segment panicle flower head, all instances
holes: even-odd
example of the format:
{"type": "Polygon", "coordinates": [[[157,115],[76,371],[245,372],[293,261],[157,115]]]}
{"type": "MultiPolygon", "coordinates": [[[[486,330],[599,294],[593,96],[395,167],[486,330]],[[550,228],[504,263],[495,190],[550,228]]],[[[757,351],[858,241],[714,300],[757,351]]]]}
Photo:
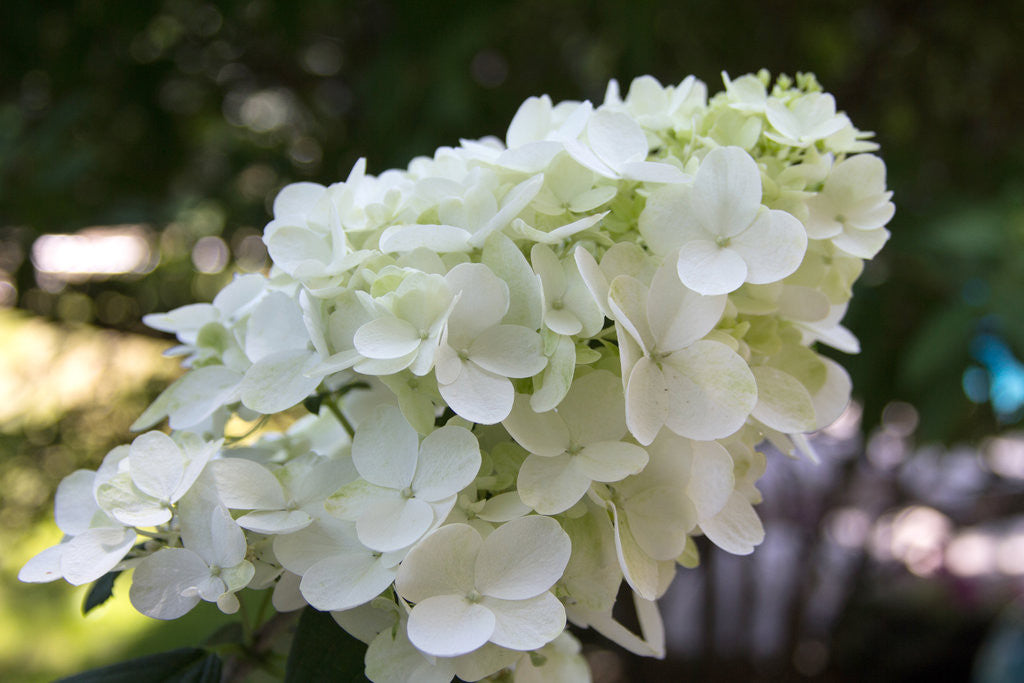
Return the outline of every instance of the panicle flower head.
{"type": "Polygon", "coordinates": [[[818,343],[855,353],[858,341],[841,324],[855,278],[886,241],[893,208],[876,148],[809,75],[772,80],[762,72],[724,80],[717,95],[692,75],[671,86],[644,75],[622,92],[613,80],[601,105],[531,96],[517,111],[503,139],[466,140],[374,177],[361,159],[343,182],[294,183],[279,192],[263,236],[273,263],[268,273],[239,276],[212,301],[145,318],[150,327],[176,334],[186,374],[163,392],[133,427],[146,430],[167,420],[171,432],[149,431],[111,452],[98,470],[69,474],[56,493],[56,519],[66,538],[25,564],[21,580],[87,583],[115,569],[135,568],[130,600],[146,615],[175,619],[205,599],[232,613],[242,588],[273,589],[275,608],[330,610],[342,627],[367,644],[367,674],[374,682],[480,680],[506,670],[516,682],[589,680],[567,622],[594,628],[635,653],[664,656],[664,637],[656,605],[679,565],[694,567],[698,534],[730,553],[750,554],[764,537],[756,483],[766,464],[762,441],[813,457],[803,435],[836,420],[850,398],[850,379],[840,365],[816,352],[818,343]],[[310,412],[281,433],[263,431],[245,442],[224,433],[228,418],[279,415],[301,404],[310,412]],[[641,632],[629,632],[611,616],[622,581],[632,589],[641,632]]]}

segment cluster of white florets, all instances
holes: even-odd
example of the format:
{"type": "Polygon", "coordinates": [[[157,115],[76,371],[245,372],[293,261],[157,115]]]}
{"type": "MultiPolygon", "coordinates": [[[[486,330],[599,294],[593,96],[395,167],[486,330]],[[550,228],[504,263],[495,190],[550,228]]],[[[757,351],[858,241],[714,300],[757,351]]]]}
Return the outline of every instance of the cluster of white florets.
{"type": "Polygon", "coordinates": [[[181,616],[203,599],[233,612],[240,589],[272,589],[277,610],[329,609],[343,628],[368,643],[367,674],[374,682],[478,680],[510,668],[516,681],[585,681],[589,674],[565,622],[592,627],[636,653],[662,657],[665,643],[656,604],[679,566],[697,564],[696,534],[733,553],[748,554],[763,540],[755,483],[767,464],[756,446],[767,440],[787,454],[811,453],[803,435],[833,422],[848,402],[851,382],[842,367],[813,350],[818,343],[855,353],[857,340],[840,324],[856,277],[889,237],[885,225],[893,213],[882,160],[810,76],[775,81],[763,73],[730,80],[709,100],[705,84],[692,77],[667,88],[648,76],[633,81],[624,99],[613,81],[601,106],[531,97],[518,109],[505,138],[468,141],[374,177],[360,160],[344,183],[287,185],[279,194],[263,237],[274,265],[268,275],[240,275],[212,301],[146,317],[149,326],[176,334],[188,372],[161,395],[134,426],[142,431],[168,418],[171,434],[151,430],[109,453],[98,471],[77,470],[60,484],[55,519],[67,538],[28,562],[22,580],[87,583],[115,569],[134,568],[130,600],[142,613],[165,620],[181,616]],[[304,404],[310,412],[286,430],[247,441],[224,439],[228,418],[279,414],[304,404]],[[611,617],[622,580],[633,592],[642,633],[629,632],[611,617]]]}

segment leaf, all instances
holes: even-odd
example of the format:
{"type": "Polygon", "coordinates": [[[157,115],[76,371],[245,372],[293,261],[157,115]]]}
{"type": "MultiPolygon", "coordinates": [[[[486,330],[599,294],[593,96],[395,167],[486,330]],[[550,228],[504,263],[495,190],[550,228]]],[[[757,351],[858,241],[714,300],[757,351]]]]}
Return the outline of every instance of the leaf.
{"type": "Polygon", "coordinates": [[[322,612],[308,607],[302,612],[287,663],[285,683],[306,683],[310,681],[363,682],[368,681],[364,674],[364,661],[366,646],[341,629],[328,612],[322,612]]]}
{"type": "Polygon", "coordinates": [[[70,677],[60,679],[58,683],[137,683],[142,680],[151,683],[218,683],[221,679],[222,661],[218,655],[199,648],[182,648],[166,652],[150,655],[81,673],[70,677]]]}
{"type": "Polygon", "coordinates": [[[112,592],[115,580],[121,572],[119,571],[113,571],[103,575],[99,580],[95,581],[84,599],[82,609],[83,615],[107,601],[112,596],[112,592]]]}

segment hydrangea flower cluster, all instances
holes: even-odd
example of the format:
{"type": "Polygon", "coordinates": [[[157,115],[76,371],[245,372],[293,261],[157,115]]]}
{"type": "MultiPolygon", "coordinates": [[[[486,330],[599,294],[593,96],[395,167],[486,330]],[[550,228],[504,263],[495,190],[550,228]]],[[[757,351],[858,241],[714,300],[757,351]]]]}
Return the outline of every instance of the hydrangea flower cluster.
{"type": "Polygon", "coordinates": [[[242,589],[271,589],[280,612],[306,606],[332,612],[340,626],[367,643],[366,674],[374,682],[476,680],[510,673],[515,682],[590,680],[567,623],[591,627],[637,654],[664,656],[664,636],[656,604],[679,566],[696,566],[698,534],[730,553],[750,554],[765,535],[754,507],[767,458],[756,448],[766,440],[786,454],[814,456],[804,435],[829,424],[845,409],[852,388],[843,367],[814,351],[817,344],[856,353],[858,341],[840,324],[862,265],[883,247],[893,207],[876,149],[809,75],[771,80],[764,72],[731,80],[714,97],[694,76],[668,87],[649,76],[633,80],[624,98],[613,80],[601,105],[530,97],[516,113],[504,139],[469,140],[372,177],[361,159],[343,183],[288,185],[277,197],[263,237],[273,262],[270,273],[239,276],[212,301],[146,317],[147,325],[176,335],[186,374],[161,394],[133,426],[141,432],[168,420],[171,435],[150,430],[110,452],[97,471],[76,470],[58,486],[55,521],[67,537],[28,562],[19,575],[26,581],[92,582],[112,570],[134,568],[130,600],[144,615],[176,619],[205,599],[232,613],[242,589]],[[229,417],[251,420],[284,412],[295,420],[287,430],[244,441],[224,437],[229,417]],[[631,589],[641,629],[635,634],[612,617],[622,581],[631,589]]]}

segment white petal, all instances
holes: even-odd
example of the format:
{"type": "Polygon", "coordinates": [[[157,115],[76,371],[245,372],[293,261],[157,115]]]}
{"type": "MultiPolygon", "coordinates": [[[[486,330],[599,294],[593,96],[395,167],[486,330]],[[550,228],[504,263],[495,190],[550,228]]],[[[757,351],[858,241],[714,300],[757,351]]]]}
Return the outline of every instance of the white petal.
{"type": "Polygon", "coordinates": [[[693,240],[684,244],[680,249],[677,265],[678,276],[685,286],[703,295],[714,295],[727,294],[739,288],[747,278],[747,264],[738,252],[728,247],[721,247],[709,240],[693,240]]]}
{"type": "Polygon", "coordinates": [[[841,234],[832,238],[832,243],[837,247],[854,256],[865,259],[872,259],[890,238],[890,232],[884,228],[864,231],[851,228],[846,230],[841,234]]]}
{"type": "Polygon", "coordinates": [[[795,271],[802,261],[807,245],[807,235],[800,221],[786,211],[770,210],[761,213],[746,231],[732,238],[730,246],[743,257],[747,265],[746,281],[755,284],[764,284],[781,280],[795,271]]]}
{"type": "MultiPolygon", "coordinates": [[[[454,675],[454,665],[450,659],[432,657],[421,652],[409,640],[403,624],[393,629],[391,623],[384,623],[371,635],[365,657],[365,676],[376,683],[450,683],[454,675]]],[[[360,615],[350,621],[358,625],[362,620],[360,615]]],[[[336,612],[331,614],[338,620],[338,615],[349,612],[336,612]]],[[[376,613],[385,614],[382,610],[373,609],[376,613]]],[[[343,628],[349,631],[349,626],[343,624],[343,628]]]]}
{"type": "Polygon", "coordinates": [[[226,507],[234,509],[276,509],[285,507],[284,491],[278,479],[267,469],[256,462],[240,458],[223,458],[210,462],[209,466],[219,498],[226,507]]]}
{"type": "Polygon", "coordinates": [[[756,164],[749,154],[737,147],[725,147],[712,150],[705,158],[700,167],[693,185],[693,210],[698,221],[713,235],[727,238],[735,236],[748,227],[754,219],[762,197],[760,173],[756,164]]]}
{"type": "Polygon", "coordinates": [[[550,411],[559,405],[566,395],[570,388],[575,370],[577,358],[576,347],[571,338],[561,336],[558,340],[553,353],[550,357],[542,375],[533,379],[533,393],[530,397],[529,404],[533,411],[539,413],[550,411]]]}
{"type": "Polygon", "coordinates": [[[616,441],[604,441],[589,444],[578,453],[575,457],[580,460],[580,469],[592,480],[602,482],[616,482],[630,475],[639,473],[646,465],[648,461],[647,451],[633,444],[616,441]]]}
{"type": "Polygon", "coordinates": [[[715,341],[701,340],[686,349],[673,353],[663,365],[665,381],[669,394],[666,424],[674,433],[698,440],[709,440],[729,436],[741,427],[757,401],[757,385],[746,362],[726,345],[715,341]]]}
{"type": "Polygon", "coordinates": [[[630,433],[643,445],[648,445],[654,440],[669,415],[671,397],[662,371],[645,355],[634,366],[629,375],[626,390],[626,420],[630,433]]]}
{"type": "Polygon", "coordinates": [[[758,399],[752,413],[754,417],[770,427],[785,433],[797,433],[811,431],[815,425],[815,415],[814,406],[808,391],[795,377],[777,368],[763,366],[751,368],[757,381],[758,399]]]}
{"type": "Polygon", "coordinates": [[[495,616],[491,610],[480,604],[471,603],[462,595],[439,595],[427,599],[415,605],[409,616],[407,630],[410,641],[425,653],[441,657],[452,657],[472,652],[488,641],[495,627],[495,616]]]}
{"type": "Polygon", "coordinates": [[[530,204],[543,187],[544,177],[541,172],[521,182],[506,193],[502,200],[501,208],[479,229],[472,236],[469,243],[475,247],[482,247],[489,236],[495,232],[503,229],[530,204]]]}
{"type": "Polygon", "coordinates": [[[610,318],[612,314],[607,303],[609,284],[608,280],[591,253],[581,246],[577,246],[574,252],[574,257],[577,267],[586,287],[594,301],[604,315],[610,318]]]}
{"type": "Polygon", "coordinates": [[[639,124],[626,114],[604,110],[599,110],[592,115],[587,125],[587,136],[590,146],[598,157],[611,168],[618,170],[624,164],[630,162],[643,161],[648,151],[647,139],[639,124]]]}
{"type": "Polygon", "coordinates": [[[496,424],[507,417],[512,407],[514,399],[514,387],[509,379],[484,370],[471,361],[462,364],[462,371],[454,382],[438,385],[439,392],[454,412],[467,420],[481,424],[496,424]]]}
{"type": "Polygon", "coordinates": [[[447,344],[441,344],[438,348],[435,357],[435,362],[434,366],[435,378],[439,384],[448,384],[455,381],[461,373],[464,363],[455,350],[447,344]]]}
{"type": "Polygon", "coordinates": [[[310,339],[304,323],[301,309],[295,300],[281,292],[272,292],[263,298],[252,312],[246,325],[245,352],[250,361],[255,362],[273,353],[281,351],[306,348],[310,339]]]}
{"type": "Polygon", "coordinates": [[[303,608],[308,604],[301,594],[299,587],[301,577],[289,571],[284,571],[274,586],[271,604],[278,612],[292,612],[303,608]]]}
{"type": "Polygon", "coordinates": [[[458,426],[445,426],[431,433],[422,441],[416,471],[412,484],[412,489],[417,498],[428,501],[437,501],[459,492],[471,483],[476,477],[481,465],[481,458],[477,438],[468,430],[458,426]]]}
{"type": "Polygon", "coordinates": [[[599,370],[587,374],[577,379],[563,401],[558,405],[558,413],[563,419],[574,442],[579,445],[602,441],[618,441],[626,433],[625,412],[625,402],[621,380],[614,374],[605,370],[599,370]]]}
{"type": "Polygon", "coordinates": [[[458,345],[467,344],[485,330],[499,323],[509,310],[510,295],[508,285],[500,279],[485,265],[477,263],[462,263],[451,269],[445,277],[451,289],[459,298],[449,317],[449,327],[450,343],[458,345]]]}
{"type": "Polygon", "coordinates": [[[396,225],[388,227],[381,235],[379,242],[379,249],[385,253],[400,252],[407,252],[422,248],[441,253],[464,252],[471,251],[470,242],[471,233],[463,228],[447,225],[396,225]]]}
{"type": "Polygon", "coordinates": [[[508,311],[503,320],[507,324],[521,325],[533,329],[539,329],[542,320],[543,308],[540,284],[525,257],[513,241],[502,233],[496,231],[485,242],[480,261],[508,285],[510,300],[508,311]]]}
{"type": "Polygon", "coordinates": [[[761,522],[748,500],[740,492],[734,492],[728,503],[718,515],[708,520],[702,520],[700,527],[707,537],[718,546],[728,552],[739,555],[751,554],[756,546],[764,540],[764,530],[761,522]]]}
{"type": "Polygon", "coordinates": [[[663,352],[671,352],[685,347],[702,338],[716,326],[721,318],[727,302],[727,296],[705,296],[685,287],[679,279],[676,261],[670,257],[655,273],[647,297],[647,313],[656,348],[663,352]]]}
{"type": "Polygon", "coordinates": [[[207,303],[185,305],[163,314],[150,314],[143,316],[143,322],[150,328],[179,335],[187,331],[191,334],[187,337],[194,340],[196,332],[207,323],[214,322],[219,318],[217,308],[207,303]]]}
{"type": "Polygon", "coordinates": [[[147,428],[157,423],[165,416],[170,416],[170,426],[174,429],[183,430],[193,426],[205,419],[215,410],[221,406],[237,400],[237,394],[242,375],[226,367],[217,365],[203,367],[191,370],[165,389],[149,407],[132,425],[131,429],[136,431],[147,428]]]}
{"type": "MultiPolygon", "coordinates": [[[[396,614],[392,609],[379,607],[372,604],[367,604],[346,610],[331,611],[331,616],[337,624],[349,634],[362,642],[369,644],[383,631],[391,631],[396,621],[396,614]]],[[[404,634],[404,628],[396,628],[395,632],[404,634]]],[[[410,645],[410,649],[415,652],[415,648],[410,645]]]]}
{"type": "Polygon", "coordinates": [[[131,482],[128,473],[123,473],[98,486],[96,492],[96,499],[103,511],[119,522],[126,525],[142,527],[159,525],[169,521],[172,515],[167,504],[140,492],[131,482]]]}
{"type": "Polygon", "coordinates": [[[549,246],[535,243],[531,250],[531,262],[534,270],[541,281],[545,297],[550,298],[559,298],[564,293],[566,286],[566,280],[564,271],[558,258],[549,246]]]}
{"type": "Polygon", "coordinates": [[[361,477],[346,484],[329,496],[324,502],[325,509],[336,517],[343,520],[354,521],[358,519],[368,507],[376,502],[387,499],[397,499],[402,496],[401,489],[392,487],[383,487],[370,483],[361,477]]]}
{"type": "Polygon", "coordinates": [[[327,189],[322,185],[311,182],[298,182],[287,185],[278,192],[273,203],[273,215],[277,218],[288,216],[305,216],[312,212],[319,200],[325,196],[327,189]]]}
{"type": "Polygon", "coordinates": [[[133,442],[130,449],[129,458],[132,481],[142,492],[164,501],[170,501],[184,474],[185,460],[180,448],[170,437],[163,433],[152,431],[139,436],[133,442]]]}
{"type": "Polygon", "coordinates": [[[295,226],[275,221],[268,225],[267,236],[265,240],[268,252],[273,262],[292,275],[298,277],[321,275],[331,250],[329,245],[325,239],[305,227],[295,226]]]}
{"type": "Polygon", "coordinates": [[[38,583],[50,582],[62,578],[62,574],[60,564],[62,555],[66,544],[59,544],[45,549],[31,558],[19,571],[18,580],[23,582],[38,583]]]}
{"type": "Polygon", "coordinates": [[[590,486],[591,480],[573,461],[573,457],[565,454],[554,457],[545,457],[530,455],[523,463],[518,474],[517,487],[520,496],[525,504],[542,514],[557,514],[570,508],[583,497],[590,486]]]}
{"type": "Polygon", "coordinates": [[[566,623],[565,611],[560,601],[548,591],[533,598],[522,600],[501,600],[487,596],[482,604],[493,612],[496,622],[490,640],[498,645],[517,650],[533,650],[542,647],[556,638],[564,630],[566,623]]]}
{"type": "Polygon", "coordinates": [[[680,184],[691,179],[677,167],[668,163],[639,161],[625,163],[620,168],[620,173],[623,178],[649,183],[659,183],[680,184]]]}
{"type": "Polygon", "coordinates": [[[368,358],[381,359],[392,359],[401,357],[411,353],[417,349],[422,341],[420,334],[409,322],[390,316],[384,316],[362,325],[357,331],[353,339],[354,346],[359,353],[368,358]]]}
{"type": "Polygon", "coordinates": [[[317,376],[309,377],[305,375],[308,363],[315,357],[305,350],[299,349],[271,354],[249,368],[246,372],[240,387],[242,403],[247,407],[260,413],[269,414],[280,412],[295,405],[307,397],[317,386],[323,377],[317,376]]]}
{"type": "Polygon", "coordinates": [[[692,461],[690,467],[690,477],[685,490],[687,495],[694,504],[699,518],[704,519],[717,514],[727,503],[733,492],[735,485],[733,460],[726,449],[716,441],[691,442],[692,461]]]}
{"type": "Polygon", "coordinates": [[[289,534],[302,529],[312,523],[313,519],[307,512],[300,510],[258,510],[239,517],[236,521],[242,528],[250,530],[260,534],[275,535],[289,534]]]}
{"type": "MultiPolygon", "coordinates": [[[[226,508],[222,505],[217,505],[211,513],[210,528],[210,547],[206,549],[195,548],[198,554],[212,566],[225,568],[232,567],[240,563],[244,559],[247,548],[244,532],[232,518],[226,508]]],[[[183,539],[188,543],[188,537],[183,527],[183,539]]]]}
{"type": "Polygon", "coordinates": [[[664,624],[659,611],[657,602],[652,600],[646,600],[634,594],[634,605],[644,638],[654,651],[656,657],[663,658],[665,653],[665,637],[664,624]]]}
{"type": "Polygon", "coordinates": [[[814,429],[820,429],[827,426],[836,420],[843,412],[849,403],[852,384],[849,375],[843,367],[831,359],[822,357],[821,359],[825,364],[827,372],[826,380],[822,387],[812,394],[815,411],[815,422],[814,429]]]}
{"type": "Polygon", "coordinates": [[[692,529],[696,522],[695,511],[691,502],[682,490],[677,487],[673,481],[649,488],[629,497],[625,504],[625,511],[631,533],[636,542],[646,555],[656,560],[673,560],[681,554],[685,545],[687,533],[692,529]]]}
{"type": "Polygon", "coordinates": [[[502,376],[518,378],[529,377],[540,372],[545,366],[547,361],[542,352],[542,342],[539,334],[532,330],[518,325],[497,325],[485,331],[474,340],[469,349],[469,355],[472,361],[484,369],[502,376]]]}
{"type": "Polygon", "coordinates": [[[624,577],[631,588],[643,597],[652,600],[658,598],[659,570],[658,563],[643,552],[635,541],[626,518],[613,505],[612,509],[615,525],[615,541],[616,551],[624,577]]]}
{"type": "Polygon", "coordinates": [[[520,105],[509,126],[506,137],[507,147],[513,149],[529,143],[544,139],[550,131],[551,122],[552,102],[548,95],[537,97],[529,97],[520,105]]]}
{"type": "Polygon", "coordinates": [[[97,472],[91,470],[79,469],[62,479],[55,494],[54,513],[56,524],[67,535],[74,536],[82,533],[89,528],[94,514],[99,510],[93,492],[97,472]]]}
{"type": "Polygon", "coordinates": [[[507,523],[499,527],[484,540],[476,562],[475,584],[480,592],[490,597],[517,600],[533,597],[547,591],[561,576],[572,552],[569,538],[553,518],[540,516],[528,516],[507,523]]]}
{"type": "Polygon", "coordinates": [[[831,305],[827,296],[819,290],[814,288],[794,285],[785,285],[778,301],[778,312],[781,317],[804,322],[821,322],[831,313],[831,305]]]}
{"type": "Polygon", "coordinates": [[[303,575],[300,585],[301,592],[311,606],[321,610],[340,610],[349,609],[370,601],[390,586],[395,576],[394,571],[384,567],[380,560],[368,552],[333,556],[320,561],[310,567],[303,575]]]}
{"type": "Polygon", "coordinates": [[[371,417],[360,424],[353,438],[352,459],[361,476],[369,482],[386,488],[403,489],[411,485],[415,471],[419,446],[418,434],[405,419],[397,407],[385,405],[376,407],[371,417]]]}
{"type": "Polygon", "coordinates": [[[613,319],[624,327],[645,352],[653,350],[654,342],[648,323],[647,304],[648,289],[638,280],[628,275],[618,275],[611,281],[608,292],[607,303],[613,319]]]}
{"type": "Polygon", "coordinates": [[[400,566],[395,583],[396,590],[405,599],[411,602],[418,603],[432,596],[447,594],[469,594],[474,588],[474,568],[482,543],[481,534],[467,524],[448,524],[435,531],[413,547],[400,566]]]}
{"type": "Polygon", "coordinates": [[[692,206],[693,187],[684,185],[670,185],[658,189],[649,197],[638,220],[638,229],[652,251],[656,254],[664,256],[673,252],[684,243],[693,239],[707,239],[712,237],[696,220],[692,206]]]}
{"type": "Polygon", "coordinates": [[[367,507],[357,521],[356,528],[360,541],[369,548],[379,552],[388,552],[407,547],[423,536],[434,521],[433,511],[427,502],[413,498],[408,499],[398,498],[378,501],[367,507]]]}
{"type": "Polygon", "coordinates": [[[503,420],[503,424],[514,440],[530,452],[542,456],[556,456],[567,450],[570,444],[569,432],[560,413],[552,411],[540,413],[533,411],[530,405],[530,397],[524,394],[517,394],[512,409],[507,417],[503,420]]]}
{"type": "Polygon", "coordinates": [[[304,574],[312,565],[328,557],[349,552],[362,547],[356,537],[353,523],[336,520],[329,516],[297,532],[279,536],[274,539],[273,548],[275,557],[287,570],[300,575],[304,574]]]}
{"type": "Polygon", "coordinates": [[[617,194],[617,187],[611,186],[599,186],[586,191],[573,197],[570,202],[569,206],[569,210],[574,213],[587,213],[593,211],[613,199],[617,194]]]}
{"type": "Polygon", "coordinates": [[[507,150],[498,155],[495,163],[500,166],[521,171],[527,173],[536,173],[544,170],[556,155],[563,150],[564,146],[561,142],[540,140],[530,143],[514,149],[507,150]]]}
{"type": "Polygon", "coordinates": [[[200,600],[196,587],[209,576],[209,568],[196,553],[180,548],[164,549],[143,559],[134,570],[133,581],[129,594],[132,605],[140,612],[150,617],[169,620],[178,618],[191,610],[200,600]]]}
{"type": "Polygon", "coordinates": [[[88,530],[70,540],[66,545],[60,559],[61,572],[66,581],[73,585],[80,585],[94,581],[113,569],[124,557],[135,544],[136,534],[133,529],[121,527],[100,527],[88,530]]]}
{"type": "Polygon", "coordinates": [[[527,515],[531,508],[523,503],[519,494],[515,491],[509,491],[489,498],[481,511],[476,514],[479,518],[492,523],[503,523],[527,515]]]}

